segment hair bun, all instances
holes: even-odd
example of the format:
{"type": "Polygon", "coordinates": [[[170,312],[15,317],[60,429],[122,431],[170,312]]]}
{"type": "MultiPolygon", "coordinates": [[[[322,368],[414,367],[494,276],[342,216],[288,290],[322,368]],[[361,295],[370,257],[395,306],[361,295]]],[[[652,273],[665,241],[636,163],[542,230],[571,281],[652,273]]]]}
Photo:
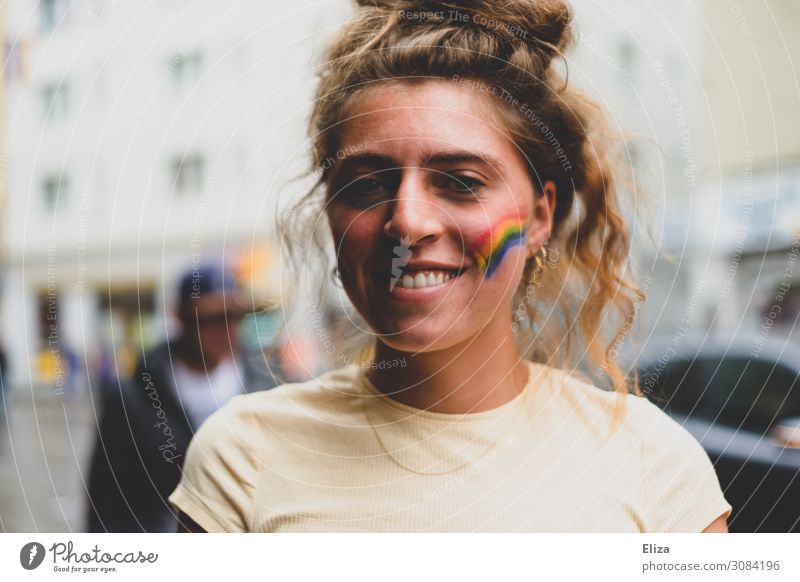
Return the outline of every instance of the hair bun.
{"type": "Polygon", "coordinates": [[[391,0],[356,0],[357,5],[366,8],[374,8],[389,12],[396,12],[400,20],[411,21],[438,21],[478,26],[504,36],[529,43],[536,48],[552,55],[564,49],[571,39],[572,11],[566,1],[561,0],[391,0]]]}

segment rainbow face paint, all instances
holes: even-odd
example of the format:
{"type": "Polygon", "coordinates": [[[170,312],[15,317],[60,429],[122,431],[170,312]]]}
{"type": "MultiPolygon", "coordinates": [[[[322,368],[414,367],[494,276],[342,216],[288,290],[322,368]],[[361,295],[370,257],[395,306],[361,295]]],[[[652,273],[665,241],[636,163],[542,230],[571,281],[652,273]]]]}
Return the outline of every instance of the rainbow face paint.
{"type": "Polygon", "coordinates": [[[512,247],[523,244],[526,231],[525,222],[517,218],[508,218],[500,221],[478,238],[475,255],[478,264],[487,277],[491,277],[498,268],[506,254],[512,247]]]}

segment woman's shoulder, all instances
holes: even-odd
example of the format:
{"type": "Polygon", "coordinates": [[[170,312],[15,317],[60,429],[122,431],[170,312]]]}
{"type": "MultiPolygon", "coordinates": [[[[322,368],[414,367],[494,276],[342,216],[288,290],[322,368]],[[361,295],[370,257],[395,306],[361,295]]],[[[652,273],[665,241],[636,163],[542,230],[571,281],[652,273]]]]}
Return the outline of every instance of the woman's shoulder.
{"type": "Polygon", "coordinates": [[[287,419],[295,421],[301,418],[317,418],[344,411],[345,405],[358,391],[358,383],[359,367],[347,365],[301,382],[285,383],[270,389],[236,396],[231,399],[208,419],[215,420],[217,424],[235,422],[249,422],[261,420],[272,423],[287,419]]]}
{"type": "Polygon", "coordinates": [[[627,424],[639,449],[642,475],[642,487],[648,499],[645,515],[651,531],[672,532],[700,532],[721,515],[729,516],[732,508],[725,498],[712,462],[702,445],[684,426],[645,397],[631,395],[628,399],[627,424]]]}
{"type": "Polygon", "coordinates": [[[626,407],[632,396],[604,389],[598,386],[590,377],[580,372],[532,362],[531,369],[536,376],[540,391],[539,406],[550,410],[560,417],[566,416],[583,421],[587,424],[596,425],[599,418],[610,417],[622,407],[626,407]]]}
{"type": "Polygon", "coordinates": [[[629,393],[613,391],[598,386],[591,378],[584,374],[534,363],[532,370],[546,378],[548,389],[544,391],[550,402],[560,410],[562,415],[567,414],[584,420],[587,424],[598,425],[600,419],[612,420],[622,411],[622,421],[619,426],[628,433],[641,439],[656,440],[663,443],[665,437],[681,440],[693,439],[684,428],[645,396],[629,393]]]}
{"type": "Polygon", "coordinates": [[[626,411],[625,420],[627,428],[640,442],[645,454],[652,451],[663,453],[671,449],[675,451],[678,456],[684,455],[688,452],[700,453],[705,457],[702,447],[695,437],[682,425],[661,408],[645,396],[641,395],[628,394],[626,398],[626,411]]]}
{"type": "Polygon", "coordinates": [[[200,450],[207,457],[217,455],[227,458],[239,457],[252,464],[286,440],[314,432],[311,425],[318,426],[320,421],[326,422],[328,426],[342,426],[348,423],[348,409],[356,415],[357,409],[349,402],[356,400],[350,396],[356,391],[358,367],[348,367],[331,371],[303,382],[284,384],[268,390],[239,395],[232,398],[209,417],[199,428],[193,437],[187,455],[200,450]]]}
{"type": "Polygon", "coordinates": [[[597,386],[584,376],[555,368],[549,369],[555,371],[553,389],[546,393],[559,396],[552,399],[560,410],[560,417],[567,415],[573,419],[579,419],[582,424],[598,430],[616,426],[624,435],[631,446],[640,448],[643,461],[650,466],[693,463],[705,467],[708,458],[699,442],[688,430],[645,396],[635,394],[610,391],[597,386]],[[621,421],[615,425],[614,418],[621,421]]]}
{"type": "Polygon", "coordinates": [[[641,508],[641,515],[647,531],[665,532],[670,531],[699,532],[720,515],[729,514],[731,507],[725,499],[713,466],[709,457],[698,440],[683,426],[645,396],[613,392],[600,388],[584,377],[558,370],[556,376],[555,390],[545,392],[562,396],[553,400],[560,411],[558,421],[571,429],[592,428],[603,434],[617,436],[614,447],[606,447],[604,438],[592,442],[606,452],[616,451],[620,458],[634,460],[638,475],[637,479],[645,500],[641,508]],[[606,429],[613,426],[614,414],[622,410],[622,418],[615,431],[606,429]]]}

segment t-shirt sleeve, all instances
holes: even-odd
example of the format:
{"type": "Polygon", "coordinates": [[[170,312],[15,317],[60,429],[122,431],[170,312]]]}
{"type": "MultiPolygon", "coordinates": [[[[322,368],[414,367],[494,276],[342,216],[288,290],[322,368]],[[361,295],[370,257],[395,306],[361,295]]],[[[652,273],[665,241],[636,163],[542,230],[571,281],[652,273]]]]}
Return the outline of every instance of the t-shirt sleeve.
{"type": "Polygon", "coordinates": [[[188,447],[181,480],[176,489],[169,497],[169,501],[176,510],[182,511],[208,532],[244,532],[251,531],[254,503],[260,468],[257,452],[257,432],[258,426],[246,395],[233,398],[204,422],[195,434],[188,447]]]}
{"type": "Polygon", "coordinates": [[[654,532],[700,532],[722,515],[729,516],[731,507],[724,497],[714,468],[707,454],[700,444],[686,429],[655,405],[643,397],[629,396],[628,403],[635,436],[639,441],[645,502],[643,520],[648,530],[654,532]]]}

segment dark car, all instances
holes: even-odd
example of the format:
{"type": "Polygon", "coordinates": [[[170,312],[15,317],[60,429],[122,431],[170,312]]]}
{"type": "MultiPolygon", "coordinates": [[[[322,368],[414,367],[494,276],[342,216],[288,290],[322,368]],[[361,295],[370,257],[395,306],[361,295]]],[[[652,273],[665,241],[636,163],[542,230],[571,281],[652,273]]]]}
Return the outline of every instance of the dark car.
{"type": "Polygon", "coordinates": [[[638,356],[636,367],[640,375],[640,385],[646,396],[664,409],[700,441],[714,465],[726,497],[734,508],[728,525],[731,532],[800,532],[800,349],[784,340],[759,337],[749,339],[725,340],[709,337],[675,337],[650,340],[638,356]]]}

